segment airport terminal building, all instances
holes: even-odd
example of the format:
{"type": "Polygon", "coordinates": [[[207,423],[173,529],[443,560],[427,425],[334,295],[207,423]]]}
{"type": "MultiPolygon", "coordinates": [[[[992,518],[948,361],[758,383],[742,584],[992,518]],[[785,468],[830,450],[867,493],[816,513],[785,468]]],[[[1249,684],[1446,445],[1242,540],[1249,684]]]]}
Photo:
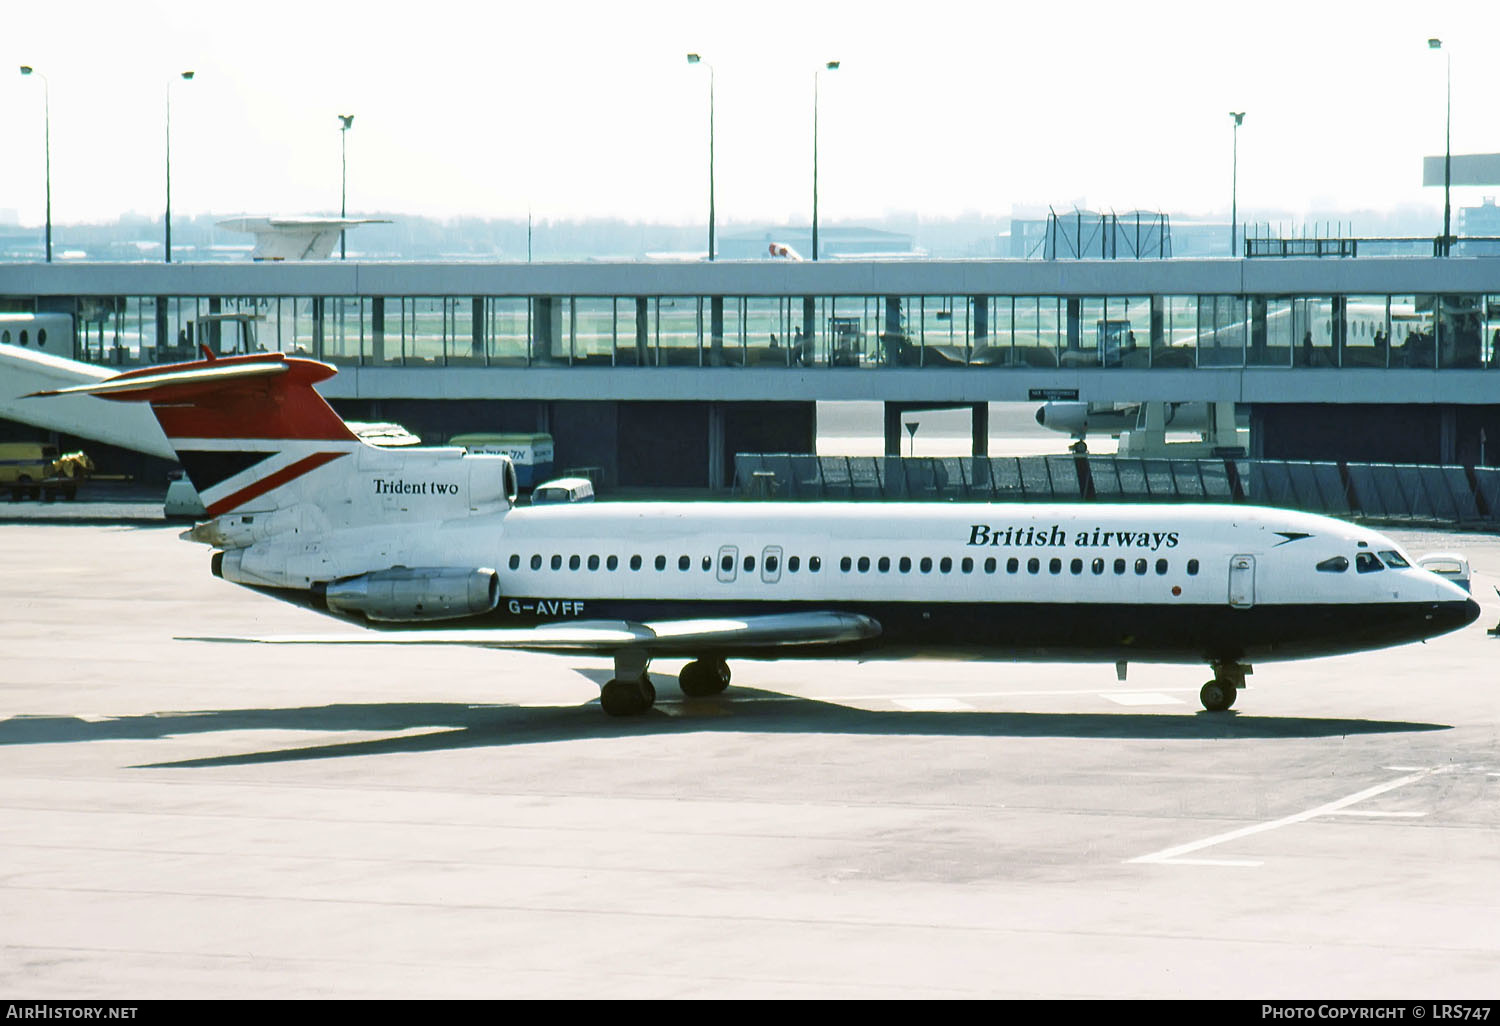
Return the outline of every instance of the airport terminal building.
{"type": "Polygon", "coordinates": [[[594,467],[603,486],[726,487],[736,452],[813,452],[818,400],[874,400],[886,403],[886,450],[895,453],[902,409],[969,405],[975,409],[975,452],[983,454],[985,403],[1065,397],[1094,401],[1229,401],[1249,409],[1251,457],[1500,465],[1500,260],[1482,257],[1363,257],[1347,258],[1108,260],[896,260],[449,264],[340,262],[213,264],[11,264],[0,267],[0,342],[119,368],[194,358],[201,344],[221,354],[260,350],[312,355],[342,369],[321,390],[347,418],[399,421],[435,445],[463,432],[546,432],[555,438],[557,467],[594,467]]]}

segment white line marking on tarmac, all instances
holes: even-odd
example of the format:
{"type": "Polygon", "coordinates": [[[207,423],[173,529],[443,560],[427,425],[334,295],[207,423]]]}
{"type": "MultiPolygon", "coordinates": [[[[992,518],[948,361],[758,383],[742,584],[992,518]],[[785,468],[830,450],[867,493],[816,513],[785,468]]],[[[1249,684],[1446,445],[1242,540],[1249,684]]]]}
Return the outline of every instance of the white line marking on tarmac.
{"type": "Polygon", "coordinates": [[[1384,811],[1349,809],[1344,809],[1330,813],[1330,815],[1360,817],[1383,818],[1419,818],[1425,816],[1426,812],[1418,811],[1384,811]]]}
{"type": "Polygon", "coordinates": [[[895,704],[909,711],[953,712],[972,711],[974,706],[956,699],[945,697],[932,696],[916,698],[897,698],[893,700],[895,704]]]}
{"type": "Polygon", "coordinates": [[[1433,773],[1444,772],[1442,768],[1424,769],[1299,813],[1268,822],[1253,825],[1131,859],[1126,863],[1156,864],[1177,862],[1185,855],[1231,841],[1310,820],[1319,816],[1331,814],[1368,799],[1414,782],[1433,773]]]}
{"type": "Polygon", "coordinates": [[[1100,692],[1101,696],[1122,706],[1179,705],[1184,704],[1182,700],[1157,692],[1131,693],[1118,694],[1106,692],[1100,692]]]}

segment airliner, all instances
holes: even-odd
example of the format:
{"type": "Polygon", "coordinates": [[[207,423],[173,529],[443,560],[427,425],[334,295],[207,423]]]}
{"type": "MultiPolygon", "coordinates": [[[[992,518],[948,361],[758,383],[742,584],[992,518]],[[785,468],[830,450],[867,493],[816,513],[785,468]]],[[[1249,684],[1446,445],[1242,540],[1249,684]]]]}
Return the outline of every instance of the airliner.
{"type": "Polygon", "coordinates": [[[645,713],[657,696],[647,669],[654,658],[688,658],[677,682],[686,696],[718,695],[730,682],[730,658],[943,658],[1114,662],[1121,678],[1129,662],[1207,663],[1213,675],[1199,693],[1206,711],[1230,709],[1253,663],[1369,650],[1434,637],[1474,622],[1480,609],[1464,590],[1413,563],[1395,542],[1364,527],[1294,511],[1231,505],[645,502],[518,506],[515,470],[507,457],[448,448],[380,448],[362,441],[315,390],[336,368],[279,352],[215,358],[205,347],[203,360],[146,368],[35,395],[79,394],[149,404],[206,507],[207,518],[182,536],[213,547],[212,572],[223,579],[374,628],[370,633],[254,640],[305,643],[459,644],[611,657],[615,672],[601,690],[602,709],[615,717],[645,713]]]}

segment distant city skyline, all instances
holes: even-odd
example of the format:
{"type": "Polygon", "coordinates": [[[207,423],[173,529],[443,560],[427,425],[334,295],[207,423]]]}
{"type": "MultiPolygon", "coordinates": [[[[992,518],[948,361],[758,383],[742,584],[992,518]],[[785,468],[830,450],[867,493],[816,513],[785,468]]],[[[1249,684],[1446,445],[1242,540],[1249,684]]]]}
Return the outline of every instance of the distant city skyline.
{"type": "MultiPolygon", "coordinates": [[[[1247,112],[1238,139],[1239,218],[1333,210],[1442,209],[1442,190],[1421,187],[1421,158],[1442,152],[1446,63],[1451,58],[1453,152],[1500,152],[1500,96],[1485,46],[1500,31],[1500,6],[1490,2],[1261,3],[1232,15],[1191,3],[1054,3],[1035,11],[937,1],[920,6],[771,0],[754,8],[645,0],[635,4],[558,3],[539,10],[451,3],[330,5],[268,0],[252,8],[162,0],[60,0],[10,10],[0,49],[0,129],[8,140],[0,167],[0,205],[29,227],[44,221],[43,90],[49,103],[54,224],[104,223],[129,214],[159,219],[164,205],[166,93],[171,82],[173,216],[337,213],[340,201],[340,113],[356,115],[348,134],[348,213],[397,212],[440,218],[620,219],[659,224],[707,223],[709,69],[686,62],[691,51],[713,67],[717,222],[807,223],[811,215],[813,71],[833,59],[842,63],[819,77],[819,218],[827,224],[888,216],[992,218],[1070,208],[1159,210],[1223,220],[1230,210],[1232,110],[1247,112]]],[[[1500,187],[1454,188],[1454,208],[1477,205],[1500,187]]]]}

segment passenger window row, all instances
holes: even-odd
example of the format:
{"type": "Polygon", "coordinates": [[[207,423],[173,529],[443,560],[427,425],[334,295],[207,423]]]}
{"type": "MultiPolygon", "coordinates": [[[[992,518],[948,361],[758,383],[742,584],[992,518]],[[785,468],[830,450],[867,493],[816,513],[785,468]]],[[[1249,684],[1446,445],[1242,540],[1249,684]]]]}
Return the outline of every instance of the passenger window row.
{"type": "MultiPolygon", "coordinates": [[[[910,573],[914,567],[922,574],[931,573],[935,567],[940,574],[952,573],[956,562],[950,557],[943,557],[935,562],[931,557],[922,557],[914,564],[912,558],[903,556],[894,564],[900,573],[910,573]]],[[[840,570],[846,573],[854,570],[865,574],[873,567],[880,573],[890,572],[892,564],[890,557],[880,557],[872,562],[868,556],[854,557],[844,556],[840,561],[840,570]]],[[[1096,556],[1087,565],[1093,575],[1103,575],[1111,565],[1104,559],[1096,556]]],[[[1072,575],[1082,575],[1085,570],[1085,559],[1075,557],[1065,563],[1072,575]]],[[[1152,568],[1151,560],[1138,558],[1133,561],[1134,574],[1145,576],[1152,568]]],[[[1124,575],[1132,567],[1131,561],[1116,557],[1112,563],[1113,574],[1124,575]]],[[[1047,571],[1052,574],[1062,574],[1065,564],[1063,558],[1053,557],[1047,561],[1047,571]]],[[[973,573],[977,566],[972,557],[963,557],[957,564],[958,570],[965,574],[973,573]]],[[[1025,568],[1029,574],[1039,574],[1042,569],[1042,560],[1036,556],[1026,560],[1025,568]]],[[[982,564],[983,573],[992,574],[999,572],[999,563],[996,557],[987,557],[982,564]]],[[[1021,570],[1021,559],[1010,556],[1004,567],[1006,573],[1015,574],[1021,570]]],[[[1158,558],[1153,562],[1156,575],[1166,575],[1170,569],[1168,559],[1158,558]]],[[[1192,577],[1198,574],[1201,565],[1196,558],[1186,562],[1186,573],[1192,577]]]]}
{"type": "MultiPolygon", "coordinates": [[[[530,570],[538,571],[546,567],[557,572],[565,567],[575,572],[586,566],[589,571],[597,571],[602,566],[608,571],[617,571],[622,558],[613,554],[602,558],[597,555],[582,556],[574,554],[569,556],[532,554],[529,559],[530,570]]],[[[777,572],[781,565],[780,558],[774,554],[766,556],[765,571],[771,573],[777,572]]],[[[802,569],[803,561],[797,555],[786,559],[786,570],[794,574],[802,569]]],[[[685,572],[693,567],[693,558],[687,555],[680,555],[676,560],[676,569],[685,572]]],[[[735,557],[725,554],[721,561],[721,573],[732,573],[735,567],[735,557]]],[[[640,571],[646,563],[641,555],[631,555],[627,564],[631,571],[640,571]]],[[[821,557],[813,556],[806,559],[806,569],[812,573],[821,572],[821,557]]],[[[655,556],[652,564],[657,571],[665,571],[669,564],[669,557],[663,554],[655,556]]],[[[508,561],[509,570],[519,570],[522,565],[522,555],[513,552],[508,561]]],[[[746,555],[742,564],[744,572],[754,572],[757,560],[754,555],[746,555]]],[[[712,556],[703,555],[699,564],[703,572],[711,572],[714,568],[712,556]]]]}
{"type": "MultiPolygon", "coordinates": [[[[905,555],[893,562],[892,557],[843,556],[838,565],[842,572],[890,572],[893,566],[902,574],[912,573],[914,567],[921,574],[954,572],[955,564],[953,557],[921,557],[915,561],[905,555]]],[[[535,572],[547,567],[554,571],[582,569],[616,571],[620,565],[620,556],[569,556],[532,554],[529,560],[529,568],[535,572]]],[[[1155,575],[1164,576],[1171,570],[1167,558],[1157,558],[1154,563],[1146,558],[1106,560],[1096,556],[1086,566],[1093,575],[1103,575],[1110,570],[1117,576],[1133,571],[1136,576],[1145,576],[1154,569],[1155,575]]],[[[1320,571],[1337,572],[1347,568],[1349,562],[1340,555],[1317,565],[1320,571]]],[[[1082,558],[1074,557],[1065,564],[1071,575],[1084,575],[1086,563],[1082,558]]],[[[732,574],[735,570],[735,556],[725,553],[720,558],[720,574],[732,574]]],[[[960,573],[974,574],[977,564],[973,557],[962,557],[956,564],[960,573]]],[[[1046,562],[1047,573],[1061,575],[1065,565],[1063,558],[1053,557],[1046,562]]],[[[995,574],[1001,570],[997,557],[987,557],[982,564],[983,574],[995,574]]],[[[789,573],[799,573],[803,567],[801,556],[786,557],[785,569],[789,573]]],[[[1024,563],[1027,574],[1042,573],[1042,559],[1032,556],[1024,563]]],[[[776,574],[780,568],[780,558],[773,554],[765,558],[765,573],[776,574]]],[[[1005,561],[1004,573],[1019,574],[1022,564],[1018,557],[1011,557],[1005,561]]],[[[693,566],[692,556],[680,555],[675,562],[677,570],[687,573],[693,566]]],[[[806,572],[819,573],[822,565],[820,556],[806,558],[806,572]]],[[[741,563],[743,572],[752,573],[756,567],[756,556],[745,555],[741,563]]],[[[1199,559],[1189,559],[1184,567],[1188,576],[1197,576],[1200,568],[1199,559]]],[[[652,562],[656,571],[666,571],[669,561],[666,555],[658,554],[652,562]]],[[[629,570],[640,571],[645,563],[641,555],[632,555],[628,561],[629,570]]],[[[703,572],[711,572],[714,567],[712,556],[703,555],[699,564],[703,572]]],[[[511,570],[520,570],[522,555],[511,554],[508,565],[511,570]]],[[[1374,561],[1374,569],[1383,569],[1372,553],[1360,553],[1374,561]]],[[[1365,563],[1360,563],[1360,572],[1368,572],[1365,563]]]]}

